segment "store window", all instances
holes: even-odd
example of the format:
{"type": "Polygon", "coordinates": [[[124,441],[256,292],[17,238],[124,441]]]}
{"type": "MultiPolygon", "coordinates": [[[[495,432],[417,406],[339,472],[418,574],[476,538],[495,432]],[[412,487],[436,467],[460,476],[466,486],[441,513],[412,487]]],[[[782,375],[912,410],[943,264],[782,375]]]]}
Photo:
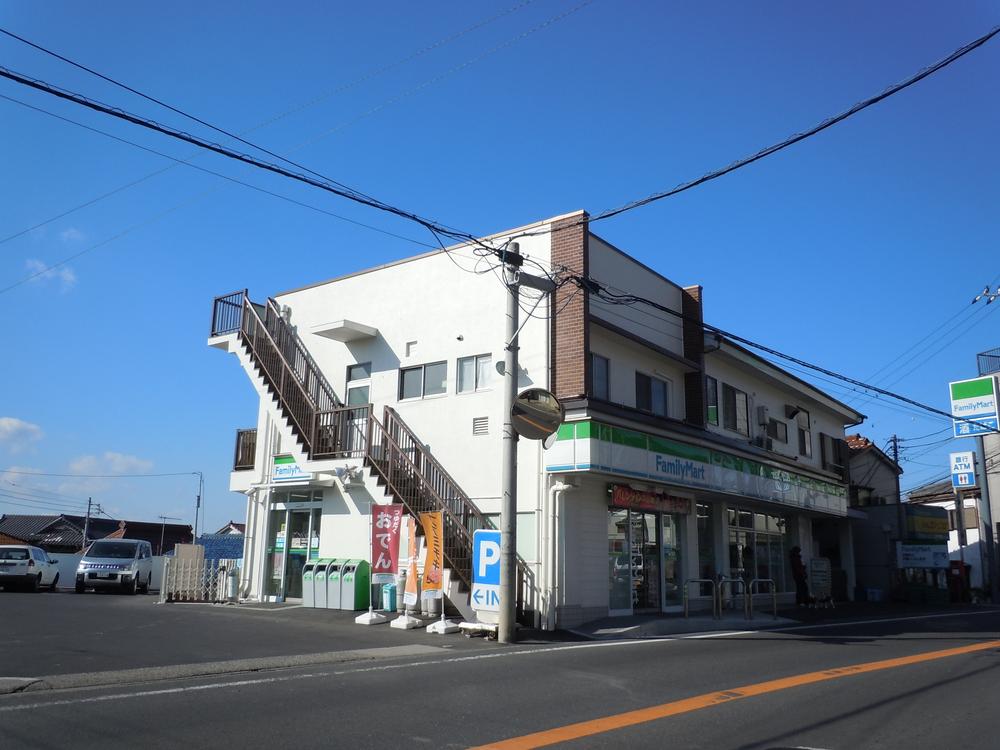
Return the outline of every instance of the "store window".
{"type": "MultiPolygon", "coordinates": [[[[715,553],[715,540],[714,527],[716,515],[714,504],[700,503],[696,505],[697,519],[698,550],[699,566],[698,577],[710,579],[714,579],[717,572],[717,567],[715,553]]],[[[701,595],[706,596],[711,594],[711,587],[707,584],[701,584],[701,595]]]]}
{"type": "Polygon", "coordinates": [[[790,586],[794,587],[787,570],[786,561],[787,555],[786,520],[781,516],[757,512],[745,509],[729,507],[728,512],[728,529],[730,568],[729,576],[743,579],[749,583],[753,579],[773,579],[778,591],[788,591],[790,586]]]}

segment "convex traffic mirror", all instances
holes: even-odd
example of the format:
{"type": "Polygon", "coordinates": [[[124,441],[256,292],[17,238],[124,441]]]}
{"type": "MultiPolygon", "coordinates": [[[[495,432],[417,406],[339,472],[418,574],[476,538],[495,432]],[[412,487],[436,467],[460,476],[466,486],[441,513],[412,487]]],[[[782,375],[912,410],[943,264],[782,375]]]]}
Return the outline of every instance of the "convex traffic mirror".
{"type": "Polygon", "coordinates": [[[543,440],[554,434],[562,423],[565,415],[564,407],[551,392],[540,388],[530,388],[519,394],[512,405],[511,418],[514,429],[522,437],[533,440],[543,440]]]}

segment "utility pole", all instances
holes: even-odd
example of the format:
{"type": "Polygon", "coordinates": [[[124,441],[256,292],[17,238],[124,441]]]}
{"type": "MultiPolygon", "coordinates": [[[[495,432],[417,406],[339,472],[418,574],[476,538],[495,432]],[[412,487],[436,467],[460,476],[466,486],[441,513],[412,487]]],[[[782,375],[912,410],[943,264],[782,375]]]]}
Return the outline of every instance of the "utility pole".
{"type": "MultiPolygon", "coordinates": [[[[893,434],[890,441],[892,446],[892,454],[893,460],[897,467],[899,466],[899,442],[897,434],[893,434]]],[[[901,497],[898,491],[899,486],[898,475],[896,483],[897,493],[896,502],[901,504],[901,497]]]]}
{"type": "Polygon", "coordinates": [[[197,542],[198,532],[198,527],[199,513],[202,503],[204,484],[204,480],[203,473],[199,471],[194,472],[199,478],[199,486],[196,498],[196,507],[193,531],[192,543],[197,542]]]}
{"type": "Polygon", "coordinates": [[[504,267],[504,280],[508,290],[506,314],[504,373],[504,406],[502,436],[502,494],[500,528],[501,533],[500,584],[500,607],[497,636],[500,643],[512,643],[516,641],[516,607],[517,575],[516,536],[517,501],[517,451],[518,435],[512,423],[512,409],[517,396],[519,360],[518,355],[518,336],[519,290],[522,285],[547,293],[555,290],[555,284],[551,280],[520,272],[524,259],[519,253],[519,243],[511,242],[508,248],[500,252],[504,267]]]}
{"type": "Polygon", "coordinates": [[[83,532],[82,546],[80,550],[85,551],[87,547],[87,542],[92,503],[92,498],[88,497],[88,503],[83,532]]]}
{"type": "Polygon", "coordinates": [[[994,539],[994,526],[989,488],[989,457],[986,452],[985,438],[980,434],[977,438],[979,456],[977,477],[980,488],[980,498],[979,507],[981,516],[980,521],[980,528],[985,527],[985,547],[991,599],[994,605],[1000,602],[1000,577],[998,573],[996,562],[996,549],[994,539]]]}

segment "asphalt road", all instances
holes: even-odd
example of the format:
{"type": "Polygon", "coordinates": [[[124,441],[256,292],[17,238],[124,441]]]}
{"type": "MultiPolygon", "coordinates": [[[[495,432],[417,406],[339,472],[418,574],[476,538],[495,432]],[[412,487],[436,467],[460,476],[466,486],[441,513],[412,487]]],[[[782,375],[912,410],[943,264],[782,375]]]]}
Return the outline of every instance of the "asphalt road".
{"type": "MultiPolygon", "coordinates": [[[[572,736],[563,746],[572,748],[667,747],[694,748],[996,748],[992,706],[1000,667],[1000,611],[982,611],[857,624],[815,625],[779,632],[748,632],[658,640],[538,644],[509,647],[453,636],[430,639],[438,649],[413,656],[196,679],[0,696],[0,721],[4,748],[61,748],[70,743],[77,748],[208,746],[361,748],[494,746],[513,750],[572,736]],[[551,730],[581,723],[561,736],[551,730]]],[[[428,636],[355,627],[384,645],[397,636],[424,639],[428,636]]]]}

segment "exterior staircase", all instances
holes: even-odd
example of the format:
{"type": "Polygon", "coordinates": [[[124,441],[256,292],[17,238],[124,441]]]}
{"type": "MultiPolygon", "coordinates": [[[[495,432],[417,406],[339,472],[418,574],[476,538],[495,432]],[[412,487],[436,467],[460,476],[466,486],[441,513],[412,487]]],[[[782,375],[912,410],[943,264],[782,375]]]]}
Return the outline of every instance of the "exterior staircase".
{"type": "MultiPolygon", "coordinates": [[[[301,455],[311,460],[361,457],[382,490],[417,520],[418,531],[420,513],[443,511],[443,555],[451,586],[444,592],[464,615],[469,613],[468,596],[471,589],[473,531],[494,526],[392,408],[385,406],[381,422],[373,415],[371,405],[344,407],[273,299],[263,306],[250,301],[247,290],[215,298],[211,333],[212,337],[236,334],[242,349],[240,358],[246,368],[253,371],[283,417],[301,455]]],[[[517,581],[517,619],[527,625],[533,617],[529,594],[534,588],[531,569],[519,557],[517,581]]]]}

